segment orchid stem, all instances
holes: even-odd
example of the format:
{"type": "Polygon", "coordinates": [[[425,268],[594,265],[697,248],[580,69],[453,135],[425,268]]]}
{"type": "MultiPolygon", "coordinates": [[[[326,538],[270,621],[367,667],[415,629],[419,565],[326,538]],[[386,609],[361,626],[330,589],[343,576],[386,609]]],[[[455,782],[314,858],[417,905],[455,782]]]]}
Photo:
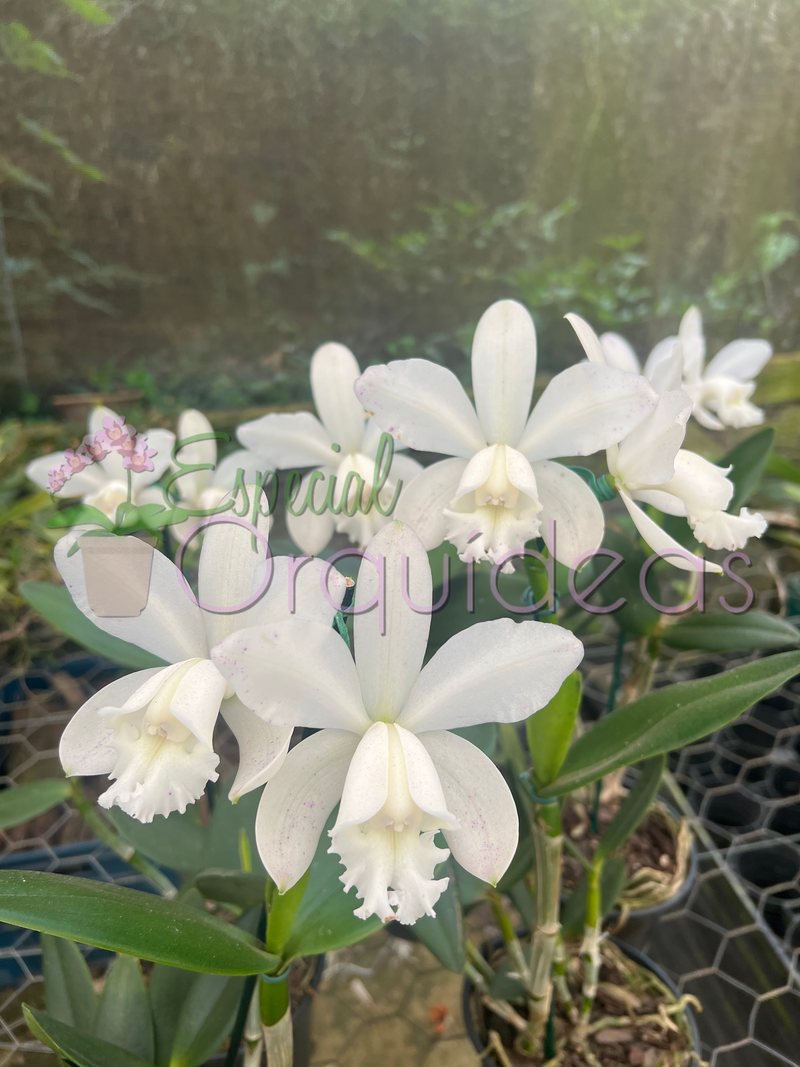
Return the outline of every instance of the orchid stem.
{"type": "Polygon", "coordinates": [[[164,897],[171,899],[177,895],[177,889],[169,878],[159,869],[137,853],[134,847],[128,844],[113,830],[93,807],[83,791],[78,778],[74,777],[69,779],[72,800],[81,817],[103,843],[113,850],[118,856],[145,876],[156,886],[164,897]]]}

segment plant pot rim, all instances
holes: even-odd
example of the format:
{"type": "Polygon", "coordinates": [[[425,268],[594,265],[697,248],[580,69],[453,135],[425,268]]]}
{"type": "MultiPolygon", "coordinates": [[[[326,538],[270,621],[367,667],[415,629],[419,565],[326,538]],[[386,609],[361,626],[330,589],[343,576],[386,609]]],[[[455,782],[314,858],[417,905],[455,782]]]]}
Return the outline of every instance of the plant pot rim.
{"type": "MultiPolygon", "coordinates": [[[[620,939],[610,935],[609,941],[629,958],[650,972],[664,984],[677,1000],[681,995],[676,985],[656,962],[644,953],[620,939]]],[[[471,1009],[474,990],[474,986],[470,979],[465,976],[462,985],[462,1013],[467,1034],[476,1052],[480,1054],[486,1048],[475,1026],[471,1009]]],[[[695,1014],[691,1006],[687,1005],[684,1011],[692,1042],[692,1051],[701,1057],[701,1045],[695,1014]]],[[[498,935],[483,944],[481,952],[485,955],[488,950],[493,950],[503,945],[503,938],[498,935]]],[[[497,1061],[491,1053],[486,1053],[481,1059],[481,1067],[497,1067],[497,1061]]],[[[516,931],[523,932],[526,937],[529,931],[516,931]]]]}

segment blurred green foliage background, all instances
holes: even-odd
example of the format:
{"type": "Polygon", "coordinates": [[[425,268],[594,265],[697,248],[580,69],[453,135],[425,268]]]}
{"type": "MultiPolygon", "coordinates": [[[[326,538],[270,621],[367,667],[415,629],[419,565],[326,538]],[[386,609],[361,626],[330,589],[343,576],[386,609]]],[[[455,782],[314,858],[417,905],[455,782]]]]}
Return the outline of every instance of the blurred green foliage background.
{"type": "Polygon", "coordinates": [[[210,408],[299,401],[307,395],[307,360],[317,343],[334,338],[350,345],[363,363],[411,354],[461,367],[474,324],[488,302],[509,294],[527,303],[538,325],[543,370],[553,370],[578,358],[577,344],[561,318],[568,309],[629,336],[641,351],[673,329],[687,304],[700,302],[712,341],[766,335],[780,352],[800,348],[800,92],[800,6],[793,0],[0,0],[0,191],[6,230],[5,272],[0,272],[0,350],[4,409],[45,415],[53,393],[133,387],[164,411],[189,404],[210,408]],[[22,338],[14,336],[12,295],[22,338]]]}

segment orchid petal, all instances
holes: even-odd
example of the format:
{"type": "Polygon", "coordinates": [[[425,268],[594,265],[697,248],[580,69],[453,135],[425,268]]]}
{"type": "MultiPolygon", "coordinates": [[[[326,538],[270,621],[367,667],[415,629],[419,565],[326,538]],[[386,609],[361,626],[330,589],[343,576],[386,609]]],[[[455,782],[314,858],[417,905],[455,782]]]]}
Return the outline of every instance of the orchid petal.
{"type": "Polygon", "coordinates": [[[668,534],[642,510],[624,490],[620,490],[620,496],[640,534],[646,543],[652,550],[678,569],[697,572],[701,571],[717,573],[722,573],[722,567],[690,553],[678,542],[668,534]]]}
{"type": "Polygon", "coordinates": [[[663,513],[679,517],[687,517],[686,507],[682,500],[673,494],[665,492],[660,489],[647,489],[631,492],[631,497],[637,501],[651,505],[663,513]]]}
{"type": "Polygon", "coordinates": [[[680,343],[676,341],[669,355],[661,359],[652,367],[649,379],[655,390],[660,394],[681,389],[683,376],[683,349],[680,343]]]}
{"type": "Polygon", "coordinates": [[[269,414],[241,425],[237,429],[237,437],[244,447],[257,455],[267,457],[277,469],[286,469],[329,464],[336,454],[332,450],[331,436],[316,416],[308,412],[269,414]]]}
{"type": "Polygon", "coordinates": [[[109,683],[91,697],[78,709],[64,728],[59,745],[59,757],[67,777],[78,775],[82,776],[108,774],[114,767],[116,756],[113,745],[116,729],[107,718],[103,718],[98,714],[101,709],[110,706],[121,707],[150,679],[162,673],[163,668],[155,667],[130,674],[109,683]]]}
{"type": "Polygon", "coordinates": [[[488,443],[514,444],[521,435],[530,409],[536,371],[537,354],[534,324],[527,310],[516,301],[503,300],[491,305],[478,322],[472,345],[472,377],[476,408],[482,431],[488,443]]]}
{"type": "Polygon", "coordinates": [[[674,477],[657,486],[660,490],[677,497],[684,503],[688,517],[704,517],[713,512],[726,510],[734,491],[733,483],[725,476],[727,472],[695,453],[681,449],[676,455],[674,477]]]}
{"type": "Polygon", "coordinates": [[[448,808],[458,821],[458,829],[444,829],[444,835],[455,859],[469,872],[495,886],[510,864],[518,844],[518,816],[515,802],[501,773],[492,761],[474,745],[458,735],[444,731],[420,733],[418,739],[429,753],[437,772],[448,808]]]}
{"type": "Polygon", "coordinates": [[[599,337],[607,365],[613,368],[635,374],[640,374],[641,370],[638,358],[630,343],[622,336],[613,332],[606,332],[599,337]]]}
{"type": "Polygon", "coordinates": [[[693,305],[687,310],[682,319],[679,328],[679,338],[682,344],[684,359],[684,373],[688,381],[695,381],[702,375],[705,356],[705,340],[703,332],[702,317],[698,309],[693,305]]]}
{"type": "MultiPolygon", "coordinates": [[[[302,514],[296,515],[287,510],[286,523],[289,535],[305,554],[317,555],[326,548],[335,531],[335,520],[333,515],[327,508],[320,514],[315,514],[310,505],[302,514]]],[[[296,495],[294,506],[299,509],[307,499],[309,488],[313,484],[312,503],[315,508],[321,508],[326,497],[328,480],[335,475],[335,469],[328,467],[309,472],[303,477],[296,495]],[[317,476],[320,472],[323,476],[322,480],[317,476]]]]}
{"type": "Polygon", "coordinates": [[[655,410],[635,428],[619,445],[613,473],[629,488],[641,486],[657,486],[670,480],[675,472],[675,460],[685,435],[685,427],[692,410],[692,400],[679,389],[674,391],[661,394],[655,410]]]}
{"type": "Polygon", "coordinates": [[[283,726],[332,727],[362,733],[371,725],[361,699],[358,675],[346,644],[338,634],[329,628],[298,618],[235,631],[211,651],[212,659],[244,704],[269,723],[283,726]]]}
{"type": "Polygon", "coordinates": [[[261,798],[255,824],[256,841],[262,862],[281,893],[285,893],[302,877],[313,859],[320,836],[330,813],[341,797],[349,765],[359,743],[359,736],[347,731],[326,729],[305,739],[288,753],[280,769],[267,783],[261,798]]]}
{"type": "Polygon", "coordinates": [[[228,795],[230,800],[234,803],[244,795],[261,786],[278,772],[286,758],[293,732],[292,728],[272,726],[264,722],[236,698],[232,697],[222,702],[220,710],[225,721],[235,736],[239,751],[239,762],[236,775],[228,795]]]}
{"type": "MultiPolygon", "coordinates": [[[[380,811],[386,803],[389,792],[390,752],[389,727],[385,722],[374,722],[359,741],[351,760],[344,783],[338,815],[331,834],[365,823],[380,811]]],[[[400,768],[402,781],[404,769],[400,768]]]]}
{"type": "Polygon", "coordinates": [[[551,461],[541,461],[532,465],[542,509],[539,515],[541,535],[551,554],[563,565],[573,569],[580,560],[595,552],[601,545],[604,533],[604,515],[598,500],[580,476],[561,464],[551,461]]]}
{"type": "MultiPolygon", "coordinates": [[[[144,435],[147,439],[148,447],[154,449],[157,454],[152,457],[153,471],[132,472],[131,479],[132,490],[134,494],[155,482],[172,466],[172,453],[175,442],[175,434],[168,430],[160,428],[146,430],[144,435]]],[[[128,471],[123,469],[123,479],[127,478],[128,471]]],[[[103,460],[100,465],[105,464],[107,460],[103,460]]]]}
{"type": "MultiPolygon", "coordinates": [[[[71,475],[61,490],[54,494],[57,499],[68,499],[81,496],[99,491],[105,483],[106,479],[105,475],[97,465],[91,464],[78,473],[71,475]]],[[[54,468],[59,467],[63,464],[65,457],[63,452],[54,452],[39,457],[30,462],[26,469],[27,477],[42,489],[49,489],[49,474],[54,468]]]]}
{"type": "Polygon", "coordinates": [[[270,624],[294,617],[310,621],[330,628],[337,610],[341,607],[347,587],[347,580],[337,569],[325,560],[280,556],[273,558],[273,573],[268,590],[255,606],[239,616],[240,625],[236,627],[270,624]],[[328,590],[328,596],[323,595],[323,586],[328,590]]]}
{"type": "Polygon", "coordinates": [[[664,361],[671,359],[676,345],[680,343],[678,336],[669,336],[659,342],[653,347],[646,360],[643,373],[646,378],[652,382],[656,374],[658,369],[664,361]]]}
{"type": "Polygon", "coordinates": [[[182,574],[161,552],[154,551],[147,604],[140,614],[134,617],[98,617],[89,606],[85,580],[83,553],[79,550],[70,556],[69,551],[84,531],[74,530],[59,541],[54,550],[55,563],[76,605],[88,619],[105,632],[136,645],[172,663],[194,657],[207,658],[208,645],[201,611],[193,599],[182,574]]]}
{"type": "Polygon", "coordinates": [[[426,650],[432,601],[432,582],[429,561],[421,541],[411,529],[393,520],[379,532],[370,544],[360,566],[356,587],[353,625],[356,663],[365,707],[371,718],[396,719],[421,669],[426,650]],[[363,609],[374,600],[378,601],[368,612],[363,609]]]}
{"type": "Polygon", "coordinates": [[[354,385],[360,374],[358,362],[352,352],[343,345],[335,343],[327,343],[317,349],[312,358],[310,369],[311,387],[316,409],[323,425],[334,442],[340,445],[342,455],[360,451],[365,429],[365,413],[354,391],[354,385]]]}
{"type": "Polygon", "coordinates": [[[445,538],[448,521],[443,511],[454,498],[468,464],[466,459],[452,458],[440,461],[423,470],[409,485],[402,488],[395,511],[396,519],[410,526],[418,536],[428,552],[438,546],[445,538]]]}
{"type": "Polygon", "coordinates": [[[591,362],[577,364],[556,375],[548,385],[531,413],[521,440],[516,447],[531,461],[567,456],[586,456],[617,443],[645,418],[657,403],[657,395],[644,378],[591,362]]]}
{"type": "Polygon", "coordinates": [[[772,347],[767,341],[761,340],[740,339],[732,342],[722,348],[711,360],[706,367],[705,378],[712,378],[716,376],[730,377],[742,382],[751,381],[757,376],[772,356],[772,347]]]}
{"type": "Polygon", "coordinates": [[[760,538],[767,529],[768,523],[760,513],[751,512],[746,508],[742,508],[738,516],[721,511],[717,511],[699,520],[690,521],[695,537],[713,549],[731,551],[742,549],[750,537],[760,538]]]}
{"type": "MultiPolygon", "coordinates": [[[[211,483],[217,458],[217,446],[215,438],[211,437],[205,440],[193,442],[178,449],[175,455],[182,465],[201,465],[210,464],[213,469],[185,472],[173,483],[181,499],[194,501],[198,500],[203,490],[211,483]]],[[[177,443],[196,436],[214,433],[213,428],[207,417],[200,410],[188,409],[183,411],[179,417],[177,427],[177,443]]]]}
{"type": "Polygon", "coordinates": [[[516,623],[508,618],[473,625],[457,634],[438,650],[422,671],[396,723],[413,732],[455,728],[493,721],[514,722],[523,719],[549,702],[565,679],[579,664],[583,656],[583,646],[575,636],[561,627],[530,621],[516,623]]]}
{"type": "Polygon", "coordinates": [[[611,365],[606,357],[606,353],[600,340],[591,326],[581,317],[573,313],[568,313],[565,317],[570,323],[575,331],[589,361],[603,365],[611,365]]]}
{"type": "Polygon", "coordinates": [[[211,481],[213,486],[228,490],[234,489],[240,469],[242,472],[242,484],[264,484],[263,479],[265,474],[274,470],[275,466],[269,459],[245,448],[234,451],[218,462],[211,481]]]}
{"type": "Polygon", "coordinates": [[[169,706],[170,713],[191,732],[207,749],[213,749],[213,740],[214,728],[219,714],[220,704],[227,688],[227,682],[209,659],[203,659],[194,665],[181,679],[169,706]]]}
{"type": "Polygon", "coordinates": [[[413,801],[423,812],[432,817],[432,825],[426,826],[423,822],[423,829],[455,828],[458,824],[458,819],[449,809],[435,763],[421,739],[402,727],[396,726],[396,732],[401,744],[410,795],[413,801]]]}
{"type": "Polygon", "coordinates": [[[451,370],[426,360],[408,359],[368,368],[356,384],[356,393],[365,409],[373,415],[381,428],[392,434],[403,446],[467,458],[487,446],[477,416],[463,388],[451,370]]]}

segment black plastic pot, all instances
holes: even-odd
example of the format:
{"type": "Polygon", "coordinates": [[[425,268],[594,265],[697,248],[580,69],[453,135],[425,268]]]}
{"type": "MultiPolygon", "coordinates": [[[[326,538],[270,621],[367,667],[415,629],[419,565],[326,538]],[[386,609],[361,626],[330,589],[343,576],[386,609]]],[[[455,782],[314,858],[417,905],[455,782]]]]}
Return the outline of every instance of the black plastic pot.
{"type": "MultiPolygon", "coordinates": [[[[293,1067],[308,1067],[311,1059],[312,1047],[312,1023],[314,994],[308,991],[304,996],[292,1015],[292,1024],[294,1040],[294,1052],[293,1067]]],[[[310,985],[310,989],[316,991],[322,979],[326,958],[323,954],[318,956],[313,976],[310,985]]],[[[210,1060],[206,1061],[205,1067],[225,1067],[227,1053],[223,1051],[214,1055],[210,1060]]],[[[241,1048],[235,1062],[236,1067],[241,1067],[245,1058],[241,1048]]]]}
{"type": "MultiPolygon", "coordinates": [[[[469,978],[465,978],[462,987],[462,1010],[467,1034],[477,1053],[481,1053],[486,1047],[486,1040],[481,1036],[476,1019],[476,1006],[474,985],[469,978]]],[[[670,991],[677,999],[681,996],[675,985],[662,969],[652,960],[638,949],[624,941],[611,937],[611,942],[629,958],[655,975],[670,991]]],[[[687,1007],[685,1012],[694,1050],[699,1060],[701,1051],[700,1040],[695,1017],[692,1009],[687,1007]]],[[[486,944],[483,949],[483,954],[488,958],[503,945],[503,939],[498,936],[486,944]]],[[[493,1054],[487,1053],[481,1059],[481,1067],[498,1067],[497,1061],[493,1054]]]]}

